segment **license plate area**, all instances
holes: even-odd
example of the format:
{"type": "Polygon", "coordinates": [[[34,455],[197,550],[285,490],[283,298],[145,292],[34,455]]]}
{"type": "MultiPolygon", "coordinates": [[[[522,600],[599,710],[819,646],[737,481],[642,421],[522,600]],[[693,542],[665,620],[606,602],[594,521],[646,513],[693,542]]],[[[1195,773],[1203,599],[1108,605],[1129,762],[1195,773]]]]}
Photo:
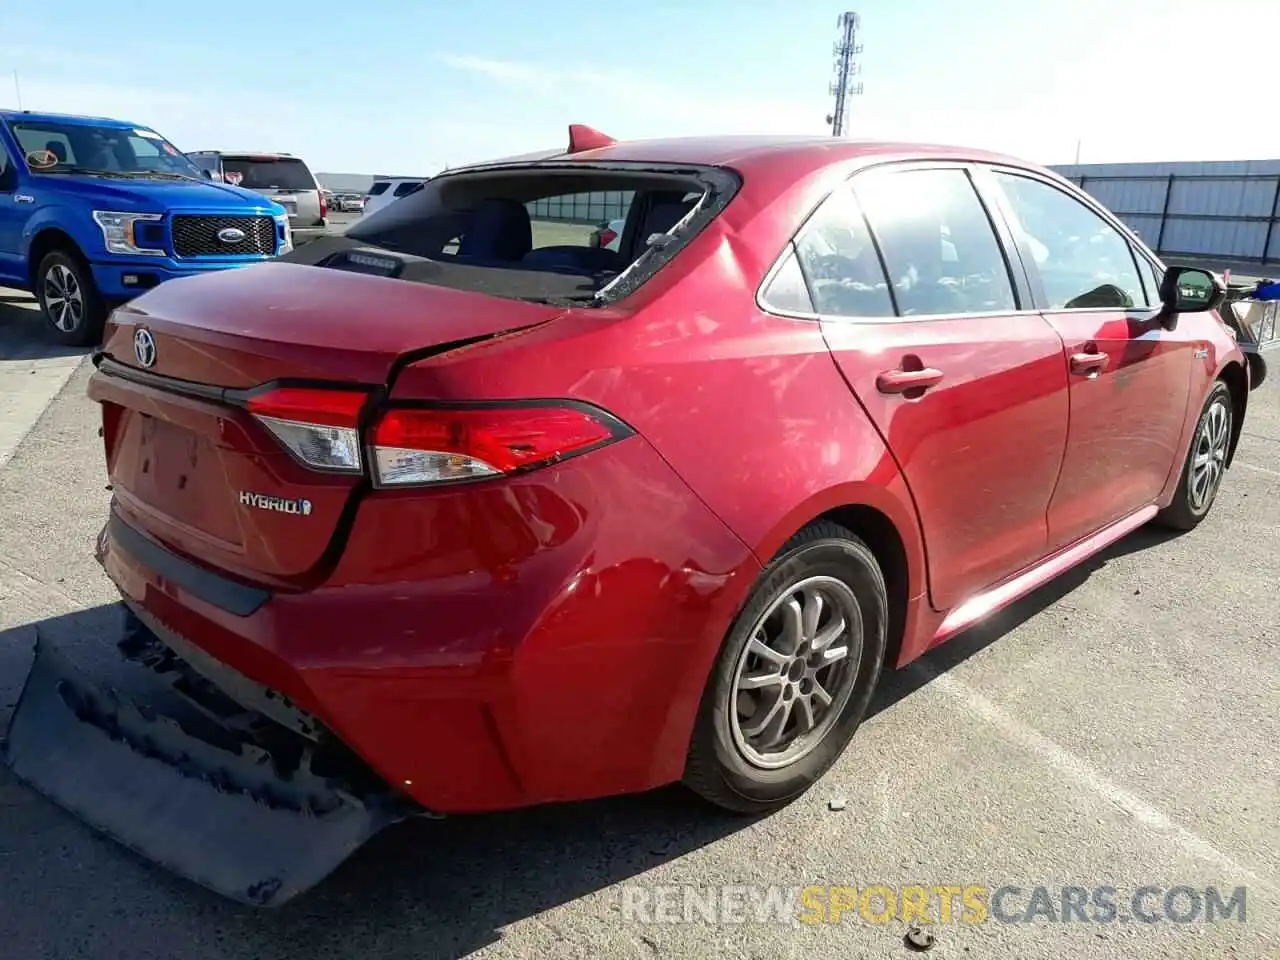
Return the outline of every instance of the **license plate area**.
{"type": "Polygon", "coordinates": [[[113,483],[118,491],[143,510],[156,513],[168,521],[213,537],[227,545],[240,546],[241,533],[233,508],[229,503],[222,453],[209,438],[180,424],[128,409],[122,413],[120,438],[113,461],[113,483]]]}

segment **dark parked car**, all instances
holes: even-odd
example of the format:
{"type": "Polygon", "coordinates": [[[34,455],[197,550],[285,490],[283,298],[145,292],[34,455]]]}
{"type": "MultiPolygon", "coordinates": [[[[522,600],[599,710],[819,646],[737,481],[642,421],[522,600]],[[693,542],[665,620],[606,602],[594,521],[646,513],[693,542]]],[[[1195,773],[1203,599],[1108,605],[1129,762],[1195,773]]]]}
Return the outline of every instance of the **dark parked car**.
{"type": "Polygon", "coordinates": [[[338,236],[321,238],[273,263],[159,287],[114,313],[89,391],[100,404],[113,502],[98,554],[129,610],[122,650],[185,680],[176,688],[220,724],[217,737],[83,691],[40,657],[10,733],[10,762],[21,774],[107,832],[210,886],[254,903],[279,902],[315,881],[381,825],[407,812],[460,814],[639,791],[678,781],[730,811],[765,812],[802,795],[847,748],[880,678],[1150,521],[1189,531],[1209,513],[1240,434],[1250,387],[1245,359],[1215,310],[1224,292],[1215,275],[1164,265],[1111,214],[1062,178],[1003,155],[909,144],[740,138],[621,143],[577,127],[566,156],[449,171],[338,236]],[[599,190],[633,195],[615,251],[583,241],[534,247],[530,204],[599,190]],[[37,749],[56,727],[58,751],[37,749]]]}

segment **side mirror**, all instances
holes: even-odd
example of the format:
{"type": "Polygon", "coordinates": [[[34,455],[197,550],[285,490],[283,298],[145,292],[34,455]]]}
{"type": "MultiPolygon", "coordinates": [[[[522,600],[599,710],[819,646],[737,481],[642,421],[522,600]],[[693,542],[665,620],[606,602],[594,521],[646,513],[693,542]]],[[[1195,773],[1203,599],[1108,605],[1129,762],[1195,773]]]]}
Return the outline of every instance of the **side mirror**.
{"type": "Polygon", "coordinates": [[[1161,299],[1164,312],[1172,315],[1210,311],[1219,308],[1226,298],[1226,287],[1218,276],[1208,271],[1196,268],[1174,266],[1167,269],[1161,285],[1161,299]]]}
{"type": "MultiPolygon", "coordinates": [[[[17,186],[17,167],[12,163],[4,163],[0,168],[0,193],[8,193],[14,191],[17,186]]],[[[4,149],[0,144],[0,152],[4,149]]]]}

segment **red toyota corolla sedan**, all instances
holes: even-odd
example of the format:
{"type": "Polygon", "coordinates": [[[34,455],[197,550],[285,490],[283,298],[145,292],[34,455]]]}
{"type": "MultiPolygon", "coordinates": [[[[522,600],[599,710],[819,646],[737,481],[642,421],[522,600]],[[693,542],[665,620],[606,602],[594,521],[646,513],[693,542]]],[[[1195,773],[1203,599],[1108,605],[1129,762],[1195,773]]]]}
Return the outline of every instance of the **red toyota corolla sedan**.
{"type": "Polygon", "coordinates": [[[350,229],[266,265],[165,284],[114,312],[89,390],[100,404],[114,503],[99,547],[103,566],[144,628],[237,700],[310,737],[336,739],[398,792],[433,813],[473,812],[639,791],[678,781],[732,811],[766,811],[803,793],[846,749],[880,677],[1150,521],[1191,529],[1209,512],[1240,433],[1250,385],[1243,356],[1215,311],[1223,290],[1211,273],[1165,266],[1115,217],[1060,177],[1010,158],[961,149],[823,139],[726,138],[620,143],[578,127],[565,155],[451,171],[350,229]],[[627,211],[617,251],[589,244],[607,201],[627,211]]]}

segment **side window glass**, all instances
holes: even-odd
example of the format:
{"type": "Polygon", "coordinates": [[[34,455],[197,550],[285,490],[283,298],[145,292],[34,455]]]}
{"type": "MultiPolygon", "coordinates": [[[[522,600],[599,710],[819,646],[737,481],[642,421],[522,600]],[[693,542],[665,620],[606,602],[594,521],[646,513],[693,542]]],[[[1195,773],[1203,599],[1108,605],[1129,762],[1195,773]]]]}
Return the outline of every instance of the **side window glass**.
{"type": "Polygon", "coordinates": [[[1135,254],[1146,295],[1146,305],[1155,309],[1161,306],[1160,285],[1163,278],[1163,272],[1156,269],[1152,262],[1140,253],[1135,254]]]}
{"type": "Polygon", "coordinates": [[[994,175],[1007,195],[1036,265],[1050,309],[1129,308],[1147,305],[1129,242],[1088,207],[1061,190],[1028,177],[998,172],[994,175]]]}
{"type": "Polygon", "coordinates": [[[13,130],[24,154],[51,152],[57,163],[73,165],[78,163],[75,153],[65,135],[59,131],[44,129],[28,125],[14,125],[13,130]]]}
{"type": "Polygon", "coordinates": [[[10,163],[8,153],[8,148],[2,139],[0,139],[0,190],[6,191],[10,189],[9,178],[12,175],[9,173],[10,163]]]}
{"type": "Polygon", "coordinates": [[[809,290],[814,310],[822,315],[877,318],[895,316],[894,305],[879,258],[864,219],[848,189],[842,186],[826,200],[805,226],[795,244],[798,263],[809,290]]]}
{"type": "Polygon", "coordinates": [[[945,315],[1002,312],[1012,312],[1018,308],[1005,259],[986,210],[966,172],[959,169],[876,171],[854,179],[855,191],[881,249],[902,316],[945,315]]]}
{"type": "Polygon", "coordinates": [[[811,314],[816,312],[805,283],[804,276],[800,268],[794,247],[789,247],[788,254],[762,294],[761,301],[766,309],[780,313],[803,314],[811,314]]]}

